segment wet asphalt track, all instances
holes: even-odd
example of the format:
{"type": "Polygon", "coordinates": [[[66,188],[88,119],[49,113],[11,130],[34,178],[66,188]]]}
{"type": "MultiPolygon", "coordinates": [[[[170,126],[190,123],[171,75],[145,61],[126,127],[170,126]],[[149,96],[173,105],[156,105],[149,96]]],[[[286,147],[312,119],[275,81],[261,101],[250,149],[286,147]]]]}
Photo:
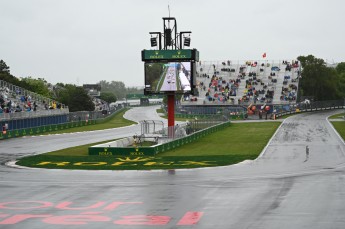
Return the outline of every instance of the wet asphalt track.
{"type": "MultiPolygon", "coordinates": [[[[285,121],[259,159],[232,166],[204,169],[165,171],[76,171],[9,168],[4,166],[5,162],[23,155],[43,152],[109,139],[140,133],[140,126],[85,133],[22,138],[0,141],[0,191],[0,228],[160,228],[211,228],[215,229],[244,228],[266,229],[287,228],[345,228],[345,146],[343,141],[338,137],[325,118],[337,111],[302,114],[291,117],[285,121]],[[310,149],[310,157],[306,159],[305,148],[307,144],[310,149]]],[[[153,109],[137,108],[127,113],[127,117],[134,120],[151,119],[159,119],[153,109]]]]}

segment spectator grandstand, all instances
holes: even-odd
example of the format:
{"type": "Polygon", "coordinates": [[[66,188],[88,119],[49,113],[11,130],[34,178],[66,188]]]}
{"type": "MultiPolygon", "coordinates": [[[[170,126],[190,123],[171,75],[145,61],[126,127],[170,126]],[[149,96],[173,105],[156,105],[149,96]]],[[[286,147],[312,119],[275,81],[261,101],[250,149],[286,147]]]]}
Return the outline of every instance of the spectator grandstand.
{"type": "Polygon", "coordinates": [[[0,119],[19,118],[59,114],[69,113],[68,107],[52,99],[43,96],[33,92],[27,90],[2,80],[0,80],[0,119]]]}
{"type": "Polygon", "coordinates": [[[91,98],[92,98],[92,102],[94,103],[95,107],[95,111],[103,111],[104,113],[108,112],[110,108],[108,103],[105,101],[99,98],[101,94],[101,85],[99,84],[84,84],[83,87],[84,89],[91,98]]]}
{"type": "Polygon", "coordinates": [[[208,104],[245,105],[261,103],[274,104],[287,104],[296,103],[298,87],[298,83],[300,76],[300,65],[298,61],[289,62],[285,60],[281,61],[229,61],[207,61],[199,62],[197,69],[197,81],[198,96],[184,96],[181,103],[185,105],[192,104],[208,104]]]}

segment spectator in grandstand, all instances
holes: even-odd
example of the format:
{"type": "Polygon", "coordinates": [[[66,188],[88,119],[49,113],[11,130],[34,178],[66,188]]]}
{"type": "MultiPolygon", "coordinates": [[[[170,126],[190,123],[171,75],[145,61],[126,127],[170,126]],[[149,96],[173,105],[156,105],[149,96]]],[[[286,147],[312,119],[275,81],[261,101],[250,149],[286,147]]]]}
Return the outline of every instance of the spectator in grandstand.
{"type": "Polygon", "coordinates": [[[57,105],[55,101],[53,99],[52,104],[52,109],[56,109],[57,107],[57,105]]]}
{"type": "Polygon", "coordinates": [[[22,110],[20,106],[19,105],[18,103],[15,109],[15,112],[21,112],[22,110]]]}
{"type": "Polygon", "coordinates": [[[33,111],[36,111],[37,110],[37,106],[36,101],[34,101],[33,106],[33,111]]]}
{"type": "Polygon", "coordinates": [[[12,102],[13,101],[9,100],[6,105],[7,106],[10,111],[12,107],[12,102]]]}
{"type": "Polygon", "coordinates": [[[44,102],[42,102],[45,110],[48,110],[49,108],[49,107],[45,100],[42,101],[44,102]]]}
{"type": "Polygon", "coordinates": [[[0,97],[0,105],[2,105],[5,101],[2,95],[0,97]]]}
{"type": "Polygon", "coordinates": [[[26,98],[23,94],[20,99],[20,100],[23,104],[26,100],[26,98]]]}
{"type": "Polygon", "coordinates": [[[26,104],[25,103],[24,108],[27,112],[31,111],[31,107],[26,104]]]}

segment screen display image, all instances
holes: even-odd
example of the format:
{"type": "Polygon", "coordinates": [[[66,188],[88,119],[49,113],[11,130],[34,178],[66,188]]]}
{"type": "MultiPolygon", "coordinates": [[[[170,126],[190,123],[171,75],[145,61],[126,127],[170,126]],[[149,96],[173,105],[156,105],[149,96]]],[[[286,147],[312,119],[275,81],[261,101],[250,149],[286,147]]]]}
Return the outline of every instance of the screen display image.
{"type": "Polygon", "coordinates": [[[146,94],[158,94],[166,92],[186,93],[191,91],[192,73],[192,66],[191,62],[156,62],[154,63],[145,63],[145,90],[146,94]]]}

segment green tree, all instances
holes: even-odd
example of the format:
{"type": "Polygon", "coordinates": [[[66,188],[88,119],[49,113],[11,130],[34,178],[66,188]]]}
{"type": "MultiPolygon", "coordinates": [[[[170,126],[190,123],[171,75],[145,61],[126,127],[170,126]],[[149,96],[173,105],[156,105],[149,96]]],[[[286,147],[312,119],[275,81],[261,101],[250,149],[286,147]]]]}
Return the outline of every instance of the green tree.
{"type": "Polygon", "coordinates": [[[62,103],[68,106],[70,112],[83,111],[94,111],[95,107],[94,102],[93,104],[92,100],[87,94],[83,87],[79,87],[75,85],[69,84],[64,85],[60,83],[59,86],[56,99],[62,103]]]}
{"type": "Polygon", "coordinates": [[[108,103],[116,102],[117,100],[116,96],[113,93],[109,92],[101,92],[100,96],[100,100],[101,99],[107,102],[108,103]]]}
{"type": "Polygon", "coordinates": [[[323,59],[315,58],[312,54],[307,56],[299,56],[297,59],[301,62],[302,68],[302,77],[300,81],[300,90],[302,96],[313,96],[315,100],[328,100],[339,99],[340,97],[337,87],[338,81],[339,83],[339,78],[335,69],[327,67],[325,62],[323,59]]]}
{"type": "Polygon", "coordinates": [[[0,73],[10,74],[10,67],[8,66],[7,65],[3,60],[0,60],[0,73]]]}
{"type": "Polygon", "coordinates": [[[345,73],[345,62],[340,62],[342,63],[338,63],[336,67],[336,69],[339,74],[344,73],[345,73]]]}
{"type": "Polygon", "coordinates": [[[103,80],[98,83],[99,84],[101,85],[101,92],[109,92],[114,94],[117,98],[121,99],[126,97],[127,90],[125,85],[123,82],[119,81],[111,81],[110,83],[106,81],[103,80]]]}
{"type": "Polygon", "coordinates": [[[22,82],[17,78],[10,74],[10,67],[2,60],[0,60],[0,80],[6,81],[7,82],[21,87],[23,86],[23,82],[22,82]]]}
{"type": "Polygon", "coordinates": [[[140,89],[135,87],[128,87],[127,89],[127,93],[125,94],[143,94],[144,92],[143,88],[140,89]]]}
{"type": "Polygon", "coordinates": [[[47,81],[42,78],[37,78],[37,79],[30,77],[26,77],[21,80],[27,84],[27,85],[26,89],[28,90],[44,96],[49,97],[50,96],[50,92],[49,90],[47,81]]]}
{"type": "Polygon", "coordinates": [[[336,70],[338,74],[339,81],[338,86],[338,92],[341,98],[345,98],[345,62],[342,62],[340,63],[336,66],[336,70]]]}

